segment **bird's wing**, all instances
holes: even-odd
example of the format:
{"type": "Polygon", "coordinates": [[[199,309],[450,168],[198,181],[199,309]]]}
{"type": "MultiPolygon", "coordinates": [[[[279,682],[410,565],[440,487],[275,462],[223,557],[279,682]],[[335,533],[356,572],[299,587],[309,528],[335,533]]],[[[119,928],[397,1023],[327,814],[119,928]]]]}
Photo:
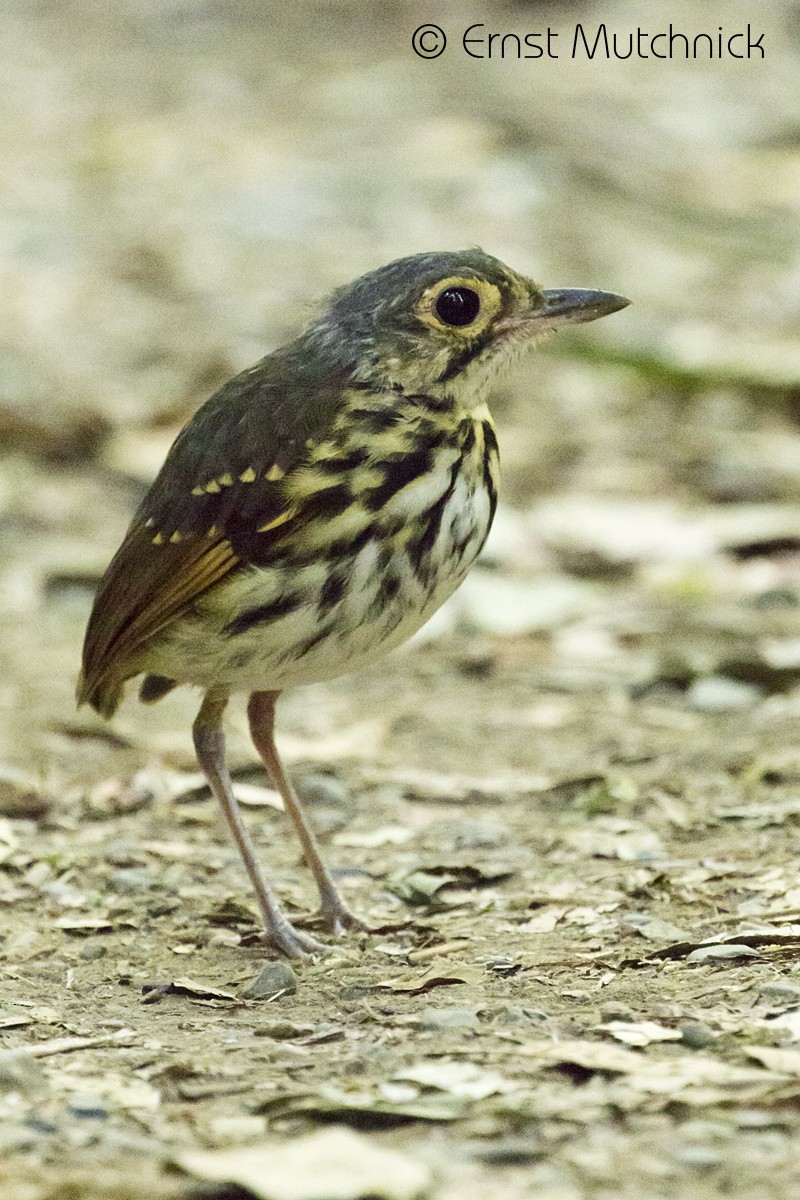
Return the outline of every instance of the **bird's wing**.
{"type": "Polygon", "coordinates": [[[114,710],[122,681],[138,673],[140,652],[155,635],[233,572],[254,561],[251,550],[255,537],[261,550],[288,531],[293,512],[285,484],[307,453],[308,441],[328,427],[341,392],[335,388],[320,388],[315,397],[301,393],[294,404],[287,403],[287,385],[269,359],[226,385],[200,409],[174,443],[158,477],[145,498],[99,586],[85,637],[78,701],[87,701],[106,714],[114,710]]]}

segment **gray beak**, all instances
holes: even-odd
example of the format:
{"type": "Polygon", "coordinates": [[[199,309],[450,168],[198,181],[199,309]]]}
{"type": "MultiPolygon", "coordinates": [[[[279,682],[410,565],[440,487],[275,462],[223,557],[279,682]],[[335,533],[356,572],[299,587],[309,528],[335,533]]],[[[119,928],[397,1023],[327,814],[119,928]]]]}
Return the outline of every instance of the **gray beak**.
{"type": "Polygon", "coordinates": [[[544,310],[535,316],[547,328],[559,328],[569,323],[588,322],[615,312],[629,305],[630,301],[623,296],[608,292],[584,289],[554,289],[541,291],[544,302],[544,310]]]}

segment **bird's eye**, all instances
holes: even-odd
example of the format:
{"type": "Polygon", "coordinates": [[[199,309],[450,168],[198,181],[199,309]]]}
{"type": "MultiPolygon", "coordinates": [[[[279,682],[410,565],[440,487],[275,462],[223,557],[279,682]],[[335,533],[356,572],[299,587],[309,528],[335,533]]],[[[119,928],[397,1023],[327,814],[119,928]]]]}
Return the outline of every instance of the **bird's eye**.
{"type": "Polygon", "coordinates": [[[444,289],[435,301],[435,310],[438,317],[445,325],[461,327],[471,324],[475,319],[480,311],[481,303],[479,295],[472,289],[460,286],[454,286],[444,289]]]}

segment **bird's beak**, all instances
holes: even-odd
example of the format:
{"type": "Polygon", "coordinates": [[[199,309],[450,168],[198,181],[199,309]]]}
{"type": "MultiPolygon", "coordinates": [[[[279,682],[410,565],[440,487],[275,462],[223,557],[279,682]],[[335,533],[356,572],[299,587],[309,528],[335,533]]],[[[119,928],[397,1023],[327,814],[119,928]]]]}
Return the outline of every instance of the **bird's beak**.
{"type": "Polygon", "coordinates": [[[588,322],[615,312],[629,305],[630,301],[621,295],[603,291],[583,289],[555,289],[543,290],[541,294],[544,301],[544,309],[532,315],[532,320],[544,328],[554,329],[570,323],[588,322]]]}
{"type": "Polygon", "coordinates": [[[586,289],[564,289],[542,290],[536,289],[531,297],[535,307],[519,310],[498,322],[496,328],[499,333],[508,335],[511,339],[534,337],[561,329],[569,324],[591,321],[626,307],[630,302],[627,298],[613,293],[586,289]]]}

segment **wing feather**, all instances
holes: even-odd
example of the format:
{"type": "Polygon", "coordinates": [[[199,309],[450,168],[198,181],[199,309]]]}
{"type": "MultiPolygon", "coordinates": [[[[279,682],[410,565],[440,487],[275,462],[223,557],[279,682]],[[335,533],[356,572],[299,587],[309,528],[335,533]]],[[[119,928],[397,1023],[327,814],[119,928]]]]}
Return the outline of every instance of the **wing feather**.
{"type": "Polygon", "coordinates": [[[141,672],[143,652],[147,643],[231,573],[254,562],[292,527],[286,487],[293,470],[306,458],[310,437],[323,436],[342,401],[341,379],[321,367],[317,355],[307,353],[300,339],[230,381],[203,405],[179,435],[100,584],[86,634],[77,698],[110,716],[118,702],[124,681],[141,672]]]}
{"type": "Polygon", "coordinates": [[[121,682],[138,672],[137,659],[142,648],[167,625],[238,566],[239,561],[227,539],[212,541],[198,537],[176,544],[153,545],[151,530],[134,524],[109,567],[98,591],[85,638],[82,671],[78,687],[78,703],[89,701],[102,712],[115,705],[121,682]]]}

